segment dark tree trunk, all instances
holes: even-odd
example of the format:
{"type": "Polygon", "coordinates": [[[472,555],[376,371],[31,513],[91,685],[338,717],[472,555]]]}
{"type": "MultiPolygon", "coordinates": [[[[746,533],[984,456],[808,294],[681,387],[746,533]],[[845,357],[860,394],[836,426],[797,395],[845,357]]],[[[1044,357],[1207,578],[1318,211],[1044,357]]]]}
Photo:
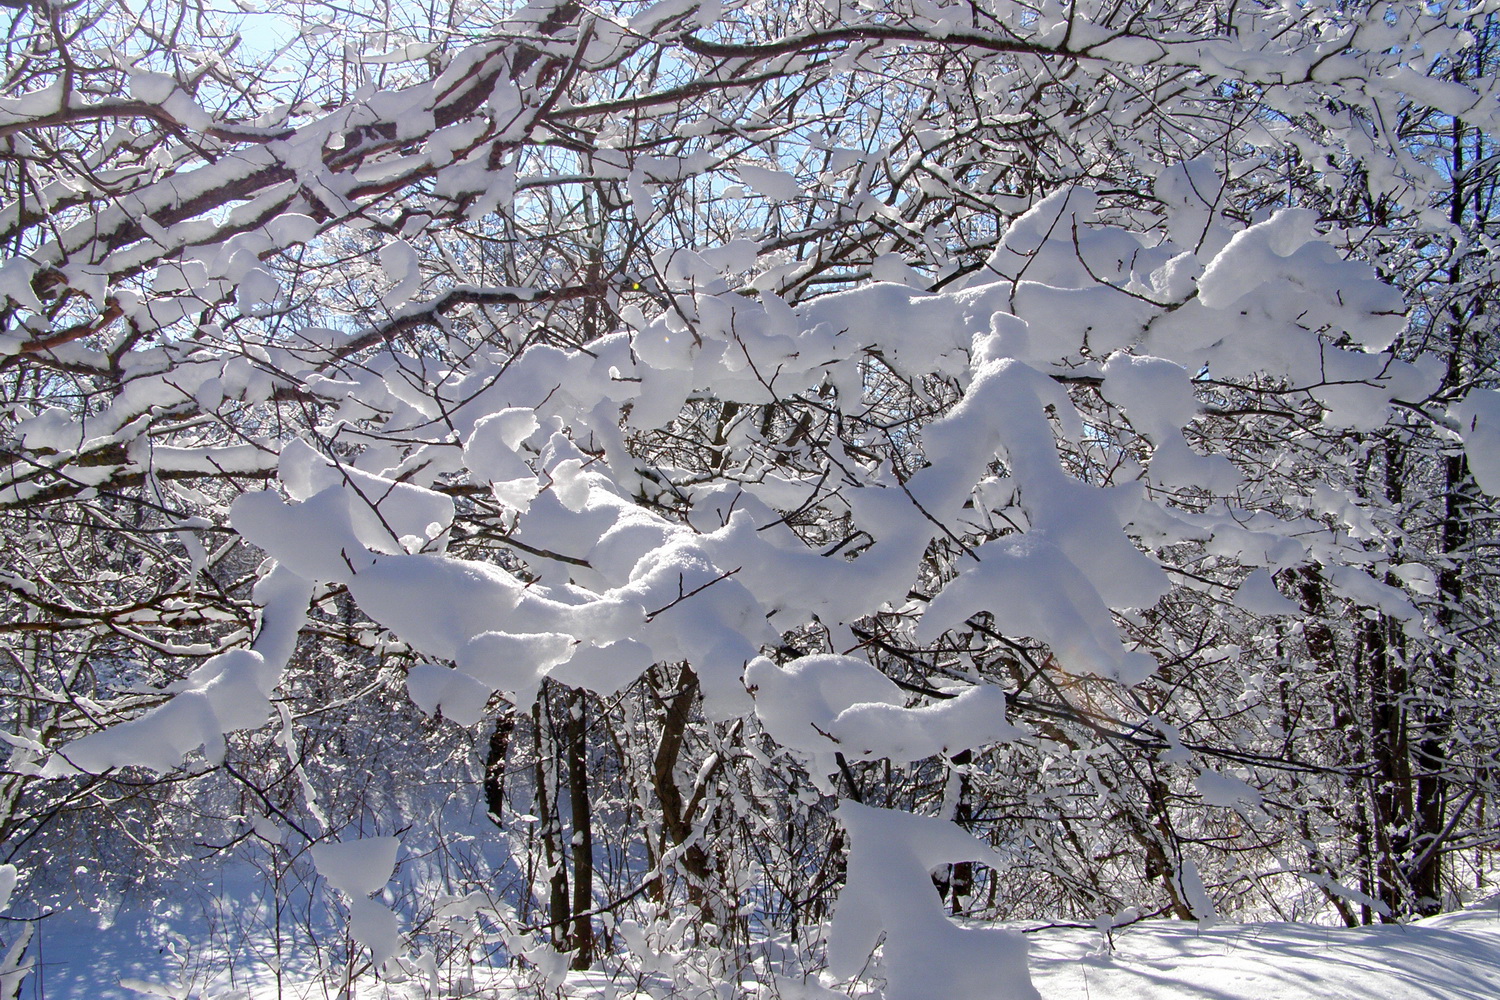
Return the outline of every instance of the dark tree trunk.
{"type": "Polygon", "coordinates": [[[510,743],[515,727],[515,714],[508,711],[501,714],[496,720],[487,745],[483,785],[488,817],[499,827],[503,826],[505,771],[510,743]]]}
{"type": "Polygon", "coordinates": [[[546,736],[551,722],[548,706],[550,683],[544,682],[534,713],[536,736],[536,803],[545,863],[549,872],[547,924],[553,946],[560,951],[568,950],[570,917],[567,870],[563,860],[561,823],[551,791],[551,783],[557,780],[556,767],[548,768],[549,755],[546,736]]]}
{"type": "MultiPolygon", "coordinates": [[[[691,668],[684,664],[679,670],[676,690],[669,692],[658,690],[657,696],[664,709],[661,736],[653,762],[652,785],[662,811],[663,839],[662,852],[687,844],[680,863],[689,883],[689,901],[704,913],[706,919],[711,919],[706,891],[710,870],[709,858],[701,844],[692,841],[692,804],[685,802],[676,779],[676,767],[682,751],[692,707],[698,692],[698,681],[691,668]]],[[[664,892],[664,886],[657,885],[659,898],[664,892]]]]}
{"type": "Polygon", "coordinates": [[[572,904],[573,922],[571,967],[576,970],[588,969],[593,962],[595,946],[593,925],[589,913],[593,905],[592,891],[594,879],[593,846],[590,794],[587,764],[587,701],[583,691],[574,691],[571,696],[571,703],[566,726],[570,801],[572,816],[571,852],[573,868],[572,904]]]}

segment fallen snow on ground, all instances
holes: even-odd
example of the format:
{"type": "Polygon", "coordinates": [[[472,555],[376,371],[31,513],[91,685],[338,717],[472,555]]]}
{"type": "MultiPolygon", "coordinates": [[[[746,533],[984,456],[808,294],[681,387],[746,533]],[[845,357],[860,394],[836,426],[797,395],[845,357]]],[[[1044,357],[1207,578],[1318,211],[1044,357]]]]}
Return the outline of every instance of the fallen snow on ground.
{"type": "MultiPolygon", "coordinates": [[[[1050,929],[1029,933],[1031,978],[1045,1000],[1494,1000],[1500,996],[1500,903],[1494,903],[1407,924],[1350,929],[1287,923],[1218,924],[1210,927],[1180,921],[1150,921],[1114,931],[1111,941],[1095,930],[1050,929]]],[[[46,960],[45,998],[132,998],[151,995],[244,1000],[269,1000],[279,994],[266,969],[211,970],[184,956],[192,947],[180,937],[164,953],[130,952],[112,939],[124,926],[65,941],[55,933],[46,960]],[[190,968],[192,983],[177,977],[190,968]]],[[[546,996],[573,1000],[710,1000],[733,993],[725,982],[713,987],[669,986],[660,972],[648,980],[564,972],[558,967],[546,996]]],[[[461,995],[517,1000],[538,996],[538,982],[519,988],[507,982],[508,972],[479,973],[456,994],[451,983],[432,994],[420,975],[400,985],[365,979],[355,993],[358,1000],[413,1000],[461,995]]],[[[825,975],[742,981],[742,993],[770,1000],[874,1000],[881,995],[870,983],[836,983],[825,975]]],[[[325,998],[324,984],[287,977],[279,996],[325,998]]],[[[1008,1000],[989,991],[968,996],[943,996],[932,1000],[1008,1000]]],[[[20,989],[21,1000],[33,1000],[38,983],[31,979],[20,989]]]]}
{"type": "Polygon", "coordinates": [[[1223,924],[1204,930],[1186,922],[1153,922],[1115,933],[1113,950],[1101,949],[1101,934],[1073,931],[1031,935],[1033,979],[1045,1000],[1302,1000],[1492,1000],[1500,996],[1500,908],[1482,908],[1447,914],[1409,924],[1350,929],[1279,923],[1223,924]]]}
{"type": "MultiPolygon", "coordinates": [[[[1183,921],[1149,921],[1113,932],[1111,943],[1095,930],[1045,930],[1028,934],[1032,980],[1045,1000],[1493,1000],[1500,997],[1500,907],[1492,905],[1405,924],[1351,929],[1288,923],[1218,924],[1209,928],[1183,921]]],[[[762,986],[760,996],[782,1000],[834,1000],[843,994],[862,1000],[873,995],[863,988],[828,982],[780,979],[762,986]]],[[[573,977],[566,995],[579,1000],[608,997],[631,1000],[673,995],[708,1000],[714,993],[634,993],[617,982],[608,990],[596,979],[573,977]]],[[[989,991],[964,997],[944,996],[932,1000],[1007,1000],[1006,994],[989,991]]]]}

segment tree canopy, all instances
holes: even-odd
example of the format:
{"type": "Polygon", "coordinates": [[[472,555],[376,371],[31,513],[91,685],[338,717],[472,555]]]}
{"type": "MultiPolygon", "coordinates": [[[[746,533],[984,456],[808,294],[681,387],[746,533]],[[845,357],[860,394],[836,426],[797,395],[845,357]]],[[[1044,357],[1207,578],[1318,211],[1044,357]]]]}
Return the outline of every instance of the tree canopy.
{"type": "Polygon", "coordinates": [[[11,895],[0,996],[20,989],[33,917],[93,888],[59,878],[80,857],[142,898],[170,896],[204,864],[252,864],[278,919],[252,930],[337,978],[437,976],[436,958],[516,964],[544,982],[593,965],[712,983],[814,971],[875,984],[890,1000],[1032,991],[1021,934],[985,923],[1033,919],[1113,927],[1148,916],[1393,921],[1454,907],[1492,887],[1498,722],[1492,514],[1500,486],[1500,409],[1493,336],[1498,28],[1488,3],[739,2],[285,5],[270,13],[189,3],[12,0],[0,93],[0,714],[0,896],[11,895]]]}

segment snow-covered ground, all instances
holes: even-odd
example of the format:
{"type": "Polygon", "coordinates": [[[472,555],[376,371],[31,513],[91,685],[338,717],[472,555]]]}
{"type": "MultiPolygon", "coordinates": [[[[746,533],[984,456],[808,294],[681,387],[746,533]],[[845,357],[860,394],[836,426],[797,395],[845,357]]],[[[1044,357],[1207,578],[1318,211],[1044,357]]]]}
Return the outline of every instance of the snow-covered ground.
{"type": "MultiPolygon", "coordinates": [[[[1030,934],[1032,979],[1045,1000],[1467,1000],[1500,999],[1500,907],[1493,903],[1404,925],[1352,929],[1279,923],[1221,924],[1205,928],[1179,921],[1149,921],[1115,932],[1111,946],[1092,930],[1048,930],[1030,934]]],[[[54,932],[44,980],[30,980],[21,991],[22,1000],[156,996],[270,1000],[279,992],[263,975],[216,973],[184,957],[187,941],[166,942],[162,954],[148,947],[130,952],[124,926],[64,941],[54,932]],[[196,982],[184,983],[175,976],[186,970],[196,982]]],[[[635,983],[572,973],[559,993],[569,1000],[661,1000],[668,997],[710,1000],[718,991],[660,985],[638,990],[635,983]]],[[[778,979],[761,985],[760,996],[777,1000],[834,1000],[837,996],[871,997],[867,987],[829,991],[827,982],[778,979]]],[[[398,985],[367,982],[358,997],[404,1000],[434,996],[416,981],[398,985]]],[[[534,987],[520,992],[479,976],[476,990],[463,995],[498,998],[538,996],[534,987]]],[[[284,983],[281,997],[328,997],[333,989],[305,981],[284,983]]],[[[937,1000],[1006,1000],[978,996],[933,998],[937,1000]]],[[[438,996],[457,996],[448,985],[438,996]]]]}
{"type": "Polygon", "coordinates": [[[1486,1000],[1500,999],[1500,909],[1488,907],[1447,914],[1409,924],[1350,929],[1279,923],[1223,924],[1204,930],[1183,922],[1156,921],[1116,933],[1113,951],[1101,953],[1100,934],[1074,931],[1033,935],[1032,966],[1035,983],[1046,1000],[1309,1000],[1486,1000]]]}

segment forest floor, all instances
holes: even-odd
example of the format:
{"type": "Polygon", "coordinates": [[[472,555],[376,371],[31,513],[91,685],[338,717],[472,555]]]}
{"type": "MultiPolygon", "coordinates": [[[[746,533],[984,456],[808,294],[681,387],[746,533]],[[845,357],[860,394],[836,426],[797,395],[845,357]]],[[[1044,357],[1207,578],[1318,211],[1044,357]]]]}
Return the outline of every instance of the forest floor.
{"type": "Polygon", "coordinates": [[[1102,953],[1099,933],[1070,931],[1033,935],[1031,962],[1034,982],[1046,1000],[1312,1000],[1493,1000],[1500,997],[1500,910],[1490,905],[1405,924],[1352,929],[1280,923],[1222,924],[1206,929],[1178,921],[1155,921],[1115,933],[1113,950],[1102,953]]]}
{"type": "MultiPolygon", "coordinates": [[[[1207,927],[1176,921],[1147,921],[1114,932],[1109,943],[1098,930],[1054,929],[1028,934],[1032,979],[1044,1000],[1449,1000],[1495,1000],[1500,997],[1500,900],[1408,924],[1349,929],[1289,923],[1221,923],[1207,927]]],[[[330,984],[289,975],[279,990],[262,969],[229,971],[220,963],[182,960],[194,950],[190,941],[178,937],[163,951],[141,946],[140,927],[127,919],[106,930],[76,926],[73,934],[63,933],[66,921],[55,922],[44,958],[44,977],[30,977],[20,990],[20,1000],[124,1000],[146,996],[224,1000],[330,1000],[338,994],[330,984]]],[[[824,982],[783,978],[739,991],[665,984],[664,977],[640,988],[617,977],[610,982],[592,973],[554,978],[554,989],[518,988],[479,976],[475,986],[441,989],[436,996],[516,1000],[545,996],[551,1000],[708,1000],[729,995],[758,996],[767,1000],[865,1000],[879,995],[864,988],[830,990],[824,982]]],[[[434,996],[417,980],[399,984],[364,981],[357,1000],[415,1000],[434,996]]],[[[937,1000],[1009,1000],[977,996],[933,998],[937,1000]]]]}

